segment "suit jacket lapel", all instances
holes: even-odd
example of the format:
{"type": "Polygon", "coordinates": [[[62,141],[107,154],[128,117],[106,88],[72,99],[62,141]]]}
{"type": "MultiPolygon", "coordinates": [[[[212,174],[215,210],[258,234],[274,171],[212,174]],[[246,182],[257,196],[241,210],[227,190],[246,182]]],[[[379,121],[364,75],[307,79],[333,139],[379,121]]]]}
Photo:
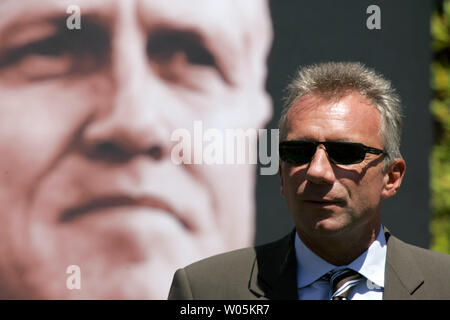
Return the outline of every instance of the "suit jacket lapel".
{"type": "Polygon", "coordinates": [[[423,284],[424,280],[423,275],[416,265],[409,248],[405,243],[391,235],[387,229],[385,229],[385,233],[387,244],[387,252],[385,272],[385,285],[383,297],[384,300],[397,300],[414,299],[413,295],[418,288],[423,284]]]}
{"type": "Polygon", "coordinates": [[[256,253],[256,257],[251,274],[249,285],[249,290],[259,298],[281,300],[290,300],[297,299],[297,286],[296,263],[294,243],[295,230],[279,241],[270,244],[255,248],[256,253]]]}

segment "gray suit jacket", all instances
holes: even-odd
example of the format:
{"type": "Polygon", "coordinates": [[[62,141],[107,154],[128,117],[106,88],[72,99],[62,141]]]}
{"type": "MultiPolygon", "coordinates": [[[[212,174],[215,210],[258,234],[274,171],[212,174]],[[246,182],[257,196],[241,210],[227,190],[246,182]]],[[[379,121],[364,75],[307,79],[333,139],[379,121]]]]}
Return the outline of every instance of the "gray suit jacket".
{"type": "MultiPolygon", "coordinates": [[[[297,299],[296,262],[294,244],[295,230],[281,240],[257,247],[242,249],[222,254],[202,260],[177,271],[174,276],[168,299],[210,299],[214,300],[231,299],[297,299]]],[[[441,254],[407,244],[391,235],[386,229],[385,234],[387,242],[387,253],[385,271],[385,285],[383,299],[450,299],[450,255],[441,254]]]]}

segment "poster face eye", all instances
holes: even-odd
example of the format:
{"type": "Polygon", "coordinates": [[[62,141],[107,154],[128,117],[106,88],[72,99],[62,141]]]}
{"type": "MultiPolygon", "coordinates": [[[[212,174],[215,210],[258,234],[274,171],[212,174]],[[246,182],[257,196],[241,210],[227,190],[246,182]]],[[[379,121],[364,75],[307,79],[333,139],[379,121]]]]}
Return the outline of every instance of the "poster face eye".
{"type": "Polygon", "coordinates": [[[71,76],[76,74],[80,75],[92,73],[105,66],[109,58],[110,41],[108,32],[100,25],[94,22],[90,23],[90,19],[86,17],[83,31],[77,30],[68,30],[62,19],[44,20],[31,25],[27,25],[16,32],[16,37],[24,40],[8,46],[8,42],[0,51],[0,73],[15,73],[15,78],[21,81],[39,81],[71,76]]]}

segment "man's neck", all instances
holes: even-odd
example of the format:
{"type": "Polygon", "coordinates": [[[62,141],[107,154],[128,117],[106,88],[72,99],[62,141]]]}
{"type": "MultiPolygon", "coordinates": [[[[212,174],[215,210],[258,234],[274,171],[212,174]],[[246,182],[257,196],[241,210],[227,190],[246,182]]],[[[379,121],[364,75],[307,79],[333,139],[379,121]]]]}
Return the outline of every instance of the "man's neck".
{"type": "Polygon", "coordinates": [[[311,238],[303,234],[297,230],[297,232],[302,242],[312,251],[327,262],[337,266],[345,265],[349,264],[367,250],[377,237],[380,230],[381,225],[380,224],[362,232],[343,233],[335,236],[316,238],[311,238]]]}

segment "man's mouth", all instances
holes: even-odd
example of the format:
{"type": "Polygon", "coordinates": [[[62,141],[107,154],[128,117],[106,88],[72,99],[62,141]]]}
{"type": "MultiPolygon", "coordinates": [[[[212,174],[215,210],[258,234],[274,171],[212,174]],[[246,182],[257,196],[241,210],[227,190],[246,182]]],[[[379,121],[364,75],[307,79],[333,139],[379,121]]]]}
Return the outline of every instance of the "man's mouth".
{"type": "Polygon", "coordinates": [[[77,206],[74,206],[65,210],[60,217],[60,223],[69,223],[82,218],[85,216],[110,209],[131,208],[129,207],[142,208],[155,209],[163,211],[175,216],[187,229],[192,230],[193,226],[184,219],[167,203],[157,198],[148,196],[136,198],[123,195],[118,195],[114,196],[106,196],[93,199],[77,206]]]}
{"type": "Polygon", "coordinates": [[[329,206],[333,205],[342,206],[344,205],[344,202],[342,200],[336,199],[304,199],[303,202],[307,204],[319,206],[329,206]]]}

